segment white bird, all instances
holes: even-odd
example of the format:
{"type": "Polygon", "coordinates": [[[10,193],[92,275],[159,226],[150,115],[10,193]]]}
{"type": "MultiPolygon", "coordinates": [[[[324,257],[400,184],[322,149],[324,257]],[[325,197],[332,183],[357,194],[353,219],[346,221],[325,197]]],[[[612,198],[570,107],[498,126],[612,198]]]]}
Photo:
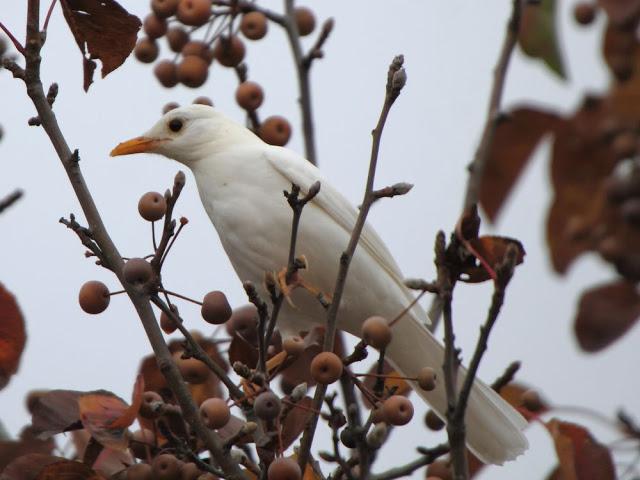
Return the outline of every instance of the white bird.
{"type": "MultiPolygon", "coordinates": [[[[192,169],[203,205],[217,231],[224,249],[241,281],[249,281],[262,286],[265,272],[278,272],[287,265],[291,229],[292,212],[282,193],[296,183],[304,195],[314,182],[321,181],[320,193],[303,209],[299,228],[296,255],[306,257],[308,268],[303,273],[305,281],[330,295],[335,284],[341,254],[346,248],[358,214],[357,209],[321,175],[319,169],[291,150],[266,144],[251,131],[209,106],[191,105],[169,111],[143,136],[121,143],[111,152],[112,156],[146,152],[161,154],[192,169]]],[[[338,328],[360,337],[362,321],[373,315],[393,318],[413,300],[413,295],[405,286],[398,266],[383,242],[370,225],[366,225],[352,261],[338,315],[338,328]]],[[[518,456],[528,448],[528,442],[522,431],[526,424],[524,418],[488,386],[476,379],[469,401],[465,419],[468,447],[485,463],[501,464],[518,456]]],[[[429,320],[424,310],[417,303],[405,317],[392,326],[393,338],[386,351],[387,360],[404,376],[415,377],[424,366],[431,366],[439,372],[436,390],[428,392],[416,387],[416,392],[444,419],[446,410],[446,398],[442,371],[444,347],[425,327],[429,320]]],[[[284,338],[325,323],[326,311],[310,293],[298,288],[291,296],[295,308],[285,303],[278,319],[278,327],[284,338]]]]}

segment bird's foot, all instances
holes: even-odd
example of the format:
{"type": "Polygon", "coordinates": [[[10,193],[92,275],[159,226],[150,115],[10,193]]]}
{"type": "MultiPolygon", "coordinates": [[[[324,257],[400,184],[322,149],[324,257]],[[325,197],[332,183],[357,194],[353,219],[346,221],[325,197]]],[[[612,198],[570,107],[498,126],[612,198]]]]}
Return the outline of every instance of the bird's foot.
{"type": "Polygon", "coordinates": [[[331,296],[323,292],[318,288],[304,280],[299,270],[307,268],[306,257],[302,256],[296,259],[296,268],[291,272],[287,266],[280,270],[276,276],[278,287],[291,307],[297,308],[291,299],[291,295],[294,289],[299,288],[303,288],[320,301],[320,302],[326,309],[331,301],[331,296]]]}

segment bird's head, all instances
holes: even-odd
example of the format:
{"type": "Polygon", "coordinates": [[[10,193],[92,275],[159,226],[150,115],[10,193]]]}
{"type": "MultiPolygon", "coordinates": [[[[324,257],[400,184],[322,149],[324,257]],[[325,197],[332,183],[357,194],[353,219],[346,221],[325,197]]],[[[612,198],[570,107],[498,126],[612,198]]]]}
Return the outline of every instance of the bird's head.
{"type": "Polygon", "coordinates": [[[214,108],[206,105],[195,104],[174,109],[166,113],[152,128],[142,135],[119,144],[111,151],[110,155],[115,156],[139,153],[156,153],[175,160],[188,166],[192,166],[195,162],[210,155],[228,144],[249,138],[258,139],[249,130],[231,120],[214,108]]]}

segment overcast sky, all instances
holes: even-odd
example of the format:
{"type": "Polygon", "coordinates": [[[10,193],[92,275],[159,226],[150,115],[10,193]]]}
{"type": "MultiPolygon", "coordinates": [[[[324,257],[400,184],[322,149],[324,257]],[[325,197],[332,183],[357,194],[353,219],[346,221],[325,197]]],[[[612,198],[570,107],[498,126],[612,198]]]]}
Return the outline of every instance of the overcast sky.
{"type": "MultiPolygon", "coordinates": [[[[335,16],[336,27],[312,73],[319,162],[327,177],[356,204],[360,202],[369,157],[370,135],[382,103],[387,65],[395,54],[405,54],[408,83],[389,118],[382,143],[377,182],[379,187],[404,180],[416,184],[410,195],[377,204],[369,217],[408,277],[433,278],[432,245],[437,229],[451,230],[460,211],[466,179],[466,166],[473,154],[484,121],[491,76],[511,4],[508,0],[485,2],[454,0],[336,1],[308,1],[320,19],[335,16]]],[[[135,313],[125,297],[114,297],[106,313],[98,316],[83,314],[77,303],[77,291],[84,281],[97,278],[116,289],[115,277],[83,257],[84,249],[73,234],[58,223],[59,217],[81,211],[60,164],[42,129],[26,126],[34,112],[21,83],[0,73],[0,122],[6,134],[0,145],[0,196],[20,186],[26,197],[0,217],[3,236],[0,251],[0,280],[17,296],[26,318],[29,337],[19,373],[0,395],[0,420],[15,434],[29,420],[21,399],[33,388],[108,389],[128,399],[139,361],[150,349],[135,313]]],[[[579,353],[571,327],[577,296],[586,287],[613,277],[611,270],[595,257],[582,257],[562,279],[552,272],[544,241],[544,219],[549,200],[547,148],[543,146],[524,176],[496,228],[482,228],[521,239],[528,255],[514,278],[479,375],[490,382],[514,359],[524,362],[518,378],[536,386],[557,405],[585,405],[612,417],[620,405],[633,411],[638,397],[637,375],[629,376],[628,367],[636,363],[640,330],[635,329],[603,353],[593,356],[579,353]]],[[[81,56],[58,8],[51,21],[43,63],[43,81],[61,84],[55,111],[71,148],[79,148],[84,174],[110,233],[124,256],[141,256],[150,252],[149,225],[138,216],[136,206],[140,195],[150,190],[165,191],[180,166],[155,156],[108,158],[108,152],[118,142],[143,132],[157,119],[165,102],[190,103],[198,94],[211,96],[218,107],[241,122],[244,114],[234,103],[235,75],[229,70],[214,65],[208,83],[200,90],[161,88],[152,76],[152,67],[131,60],[104,80],[97,80],[87,95],[82,90],[81,56]]],[[[559,28],[570,79],[563,84],[540,64],[515,53],[505,92],[505,106],[532,100],[570,112],[586,91],[604,90],[609,80],[599,55],[602,17],[595,28],[578,29],[571,20],[571,2],[560,2],[559,28]]],[[[211,289],[224,290],[234,305],[245,303],[244,295],[199,200],[191,174],[175,212],[191,219],[165,266],[164,280],[169,288],[198,298],[211,289]]],[[[260,115],[281,114],[293,121],[294,135],[289,147],[302,153],[295,78],[285,37],[273,24],[265,40],[248,44],[249,77],[263,85],[267,96],[260,115]]],[[[490,299],[490,285],[457,288],[454,307],[456,331],[467,360],[490,299]]],[[[487,470],[483,479],[542,478],[553,464],[553,446],[540,426],[530,427],[531,452],[504,468],[487,470]]],[[[424,430],[420,419],[425,408],[420,406],[413,425],[396,431],[376,470],[416,458],[411,445],[434,445],[440,438],[424,430]]],[[[22,37],[26,2],[1,2],[0,20],[22,37]]],[[[180,307],[191,327],[209,331],[194,308],[183,303],[180,307]]],[[[122,0],[122,5],[139,16],[147,15],[147,1],[122,0]]],[[[604,442],[614,438],[610,429],[594,429],[604,442]]],[[[265,5],[279,10],[280,2],[266,1],[265,5]]]]}

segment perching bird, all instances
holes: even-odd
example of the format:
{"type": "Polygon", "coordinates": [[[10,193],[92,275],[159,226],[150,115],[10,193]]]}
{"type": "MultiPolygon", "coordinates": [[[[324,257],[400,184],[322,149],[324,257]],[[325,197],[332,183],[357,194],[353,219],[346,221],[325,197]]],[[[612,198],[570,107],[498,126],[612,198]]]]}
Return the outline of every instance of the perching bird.
{"type": "MultiPolygon", "coordinates": [[[[192,169],[203,205],[218,233],[222,244],[240,280],[262,285],[265,272],[280,272],[287,264],[291,230],[292,212],[282,193],[296,183],[304,195],[314,182],[321,181],[320,193],[303,209],[299,228],[296,255],[305,257],[309,267],[302,272],[307,283],[330,295],[335,284],[341,254],[346,248],[358,214],[357,209],[321,175],[319,169],[291,150],[267,144],[249,130],[210,106],[192,105],[169,111],[144,135],[120,144],[111,152],[112,156],[146,152],[161,154],[192,169]]],[[[366,225],[352,261],[338,315],[338,328],[359,337],[363,321],[374,314],[393,319],[413,300],[412,293],[404,286],[401,272],[386,246],[371,226],[366,225]]],[[[513,459],[527,449],[528,443],[522,431],[526,424],[522,416],[489,387],[477,379],[472,390],[466,414],[467,445],[483,462],[497,464],[513,459]]],[[[386,351],[386,359],[404,376],[415,377],[423,367],[430,366],[440,371],[436,389],[428,392],[416,387],[416,391],[444,419],[446,410],[446,399],[442,371],[444,346],[424,327],[430,320],[417,303],[406,316],[392,326],[393,338],[386,351]]],[[[284,338],[325,323],[326,312],[316,298],[301,288],[291,293],[292,305],[284,304],[278,320],[278,327],[284,338]]]]}

